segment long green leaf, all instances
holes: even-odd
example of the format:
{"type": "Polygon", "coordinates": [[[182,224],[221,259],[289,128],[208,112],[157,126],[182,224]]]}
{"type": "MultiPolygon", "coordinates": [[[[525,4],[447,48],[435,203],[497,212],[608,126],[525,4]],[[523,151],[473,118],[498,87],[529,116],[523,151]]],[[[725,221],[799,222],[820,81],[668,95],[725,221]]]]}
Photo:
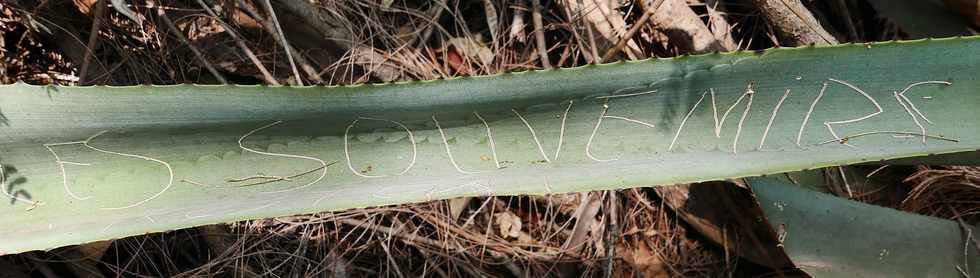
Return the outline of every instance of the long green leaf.
{"type": "Polygon", "coordinates": [[[980,275],[980,255],[967,237],[969,232],[963,232],[957,223],[949,220],[909,213],[848,200],[806,189],[779,178],[765,177],[748,179],[757,200],[773,230],[783,239],[783,248],[795,265],[815,277],[962,277],[963,273],[973,276],[980,275]]]}
{"type": "Polygon", "coordinates": [[[569,69],[387,85],[303,88],[234,86],[51,87],[13,85],[0,87],[0,162],[4,167],[4,192],[14,197],[0,211],[0,252],[13,253],[219,222],[487,194],[540,194],[725,179],[844,164],[980,149],[980,132],[974,110],[980,102],[978,71],[980,38],[969,38],[732,53],[612,64],[569,69]],[[933,82],[912,87],[902,100],[893,93],[920,82],[933,82]],[[835,142],[825,121],[845,143],[835,142]]]}

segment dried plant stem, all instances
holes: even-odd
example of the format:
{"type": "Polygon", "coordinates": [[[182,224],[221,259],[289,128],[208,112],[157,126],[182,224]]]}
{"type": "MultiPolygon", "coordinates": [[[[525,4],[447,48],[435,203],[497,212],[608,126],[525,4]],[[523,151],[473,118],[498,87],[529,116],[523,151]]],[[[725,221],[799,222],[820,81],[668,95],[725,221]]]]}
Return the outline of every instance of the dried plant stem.
{"type": "MultiPolygon", "coordinates": [[[[420,36],[414,37],[405,44],[409,46],[417,45],[419,47],[423,47],[429,39],[435,30],[434,26],[438,24],[438,20],[442,15],[444,11],[447,6],[445,0],[441,0],[440,2],[434,3],[432,8],[427,12],[431,19],[422,32],[420,36]]],[[[494,30],[492,26],[491,25],[491,30],[494,30]]]]}
{"type": "Polygon", "coordinates": [[[278,81],[276,80],[239,35],[235,32],[233,28],[220,19],[214,11],[206,4],[201,0],[195,1],[213,18],[223,27],[228,34],[256,67],[259,70],[267,84],[274,85],[280,85],[278,81]]]}
{"type": "MultiPolygon", "coordinates": [[[[309,61],[309,60],[290,44],[281,45],[281,46],[288,49],[292,52],[298,54],[293,57],[310,80],[317,83],[323,83],[323,82],[316,70],[309,61]]],[[[270,34],[275,35],[277,34],[275,26],[268,20],[253,9],[243,0],[238,1],[241,10],[261,24],[264,30],[270,34]]],[[[283,41],[275,40],[278,44],[283,41]]]]}
{"type": "Polygon", "coordinates": [[[543,20],[541,14],[542,8],[539,0],[532,0],[532,18],[534,29],[534,31],[539,57],[543,68],[548,69],[553,68],[548,56],[548,50],[545,39],[544,34],[543,20]]]}
{"type": "Polygon", "coordinates": [[[94,50],[98,42],[98,34],[101,27],[102,19],[104,16],[105,6],[105,0],[97,0],[94,4],[95,8],[93,15],[93,22],[90,30],[90,34],[86,46],[86,50],[84,54],[82,63],[79,74],[79,84],[84,85],[88,83],[88,70],[94,50]]]}
{"type": "Polygon", "coordinates": [[[606,251],[604,265],[604,277],[613,277],[614,259],[615,259],[617,243],[621,236],[618,220],[619,216],[618,208],[619,202],[617,196],[618,192],[615,190],[609,190],[607,193],[607,201],[605,209],[607,213],[607,220],[606,237],[604,242],[606,251]]]}
{"type": "MultiPolygon", "coordinates": [[[[640,24],[649,20],[649,19],[657,8],[652,9],[648,9],[637,21],[638,23],[633,25],[622,37],[616,44],[613,48],[608,49],[598,62],[600,64],[609,59],[617,52],[623,49],[628,41],[628,39],[634,36],[645,24],[640,24]]],[[[663,2],[663,0],[659,0],[655,7],[659,7],[663,2]]]]}
{"type": "Polygon", "coordinates": [[[291,68],[295,77],[295,84],[299,86],[303,86],[302,79],[297,68],[292,54],[292,50],[287,41],[278,20],[274,10],[269,0],[261,0],[267,10],[277,32],[276,33],[281,44],[285,50],[291,68]]]}
{"type": "Polygon", "coordinates": [[[197,47],[190,43],[186,36],[178,29],[170,18],[166,14],[162,6],[157,6],[157,14],[181,43],[186,44],[202,64],[220,84],[228,84],[225,78],[221,75],[197,47]]]}

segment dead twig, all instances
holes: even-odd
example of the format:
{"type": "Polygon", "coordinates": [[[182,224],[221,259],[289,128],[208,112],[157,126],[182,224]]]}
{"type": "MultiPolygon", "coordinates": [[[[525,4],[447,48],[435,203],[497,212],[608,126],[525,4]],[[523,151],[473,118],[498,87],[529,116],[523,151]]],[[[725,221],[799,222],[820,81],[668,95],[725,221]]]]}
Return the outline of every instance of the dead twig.
{"type": "MultiPolygon", "coordinates": [[[[574,16],[570,11],[575,8],[574,0],[566,0],[565,9],[563,9],[567,18],[569,18],[571,22],[569,22],[571,31],[577,45],[581,49],[586,49],[586,47],[582,44],[583,40],[576,29],[574,24],[576,18],[583,17],[579,14],[574,16]]],[[[590,24],[583,24],[583,26],[588,31],[590,46],[588,51],[581,51],[582,54],[588,63],[597,63],[598,57],[598,51],[593,34],[592,35],[590,24]]],[[[572,47],[570,46],[563,51],[562,56],[558,63],[559,67],[563,64],[568,55],[569,49],[572,47]]],[[[582,12],[581,10],[577,10],[578,14],[582,12]]]]}
{"type": "Polygon", "coordinates": [[[291,68],[295,77],[295,84],[299,86],[303,86],[302,79],[297,68],[292,54],[291,47],[286,39],[278,20],[272,5],[269,0],[262,0],[261,2],[263,3],[269,14],[269,16],[277,32],[276,33],[281,44],[285,50],[291,68]]]}
{"type": "Polygon", "coordinates": [[[619,228],[620,229],[618,221],[619,215],[618,209],[619,203],[617,196],[618,192],[615,190],[609,190],[605,209],[607,214],[607,224],[605,242],[606,256],[604,264],[605,277],[613,277],[613,270],[616,252],[617,243],[621,237],[619,228]]]}
{"type": "Polygon", "coordinates": [[[200,60],[202,64],[220,84],[226,84],[228,83],[225,78],[221,75],[199,49],[192,44],[190,42],[184,34],[178,29],[170,18],[166,14],[162,6],[157,6],[157,14],[158,16],[178,39],[183,44],[188,46],[198,60],[200,60]]]}
{"type": "Polygon", "coordinates": [[[201,0],[197,0],[197,3],[213,18],[220,24],[235,42],[261,73],[267,84],[274,85],[280,85],[279,83],[271,74],[239,35],[233,30],[231,26],[227,24],[207,5],[201,0]]]}
{"type": "Polygon", "coordinates": [[[657,0],[656,4],[653,4],[652,9],[644,9],[645,11],[636,24],[633,25],[620,39],[613,48],[608,49],[598,62],[600,64],[609,59],[617,52],[623,49],[628,41],[626,39],[631,38],[646,24],[642,24],[643,22],[647,22],[650,18],[659,8],[664,2],[664,0],[657,0]]]}
{"type": "Polygon", "coordinates": [[[431,20],[429,20],[427,25],[425,25],[424,30],[420,36],[413,37],[411,40],[404,45],[417,45],[417,47],[422,47],[426,44],[433,33],[435,25],[438,25],[438,18],[442,16],[443,12],[447,6],[444,0],[440,1],[434,2],[433,6],[428,12],[431,20]]]}
{"type": "Polygon", "coordinates": [[[542,64],[542,67],[546,69],[551,69],[552,65],[548,56],[548,50],[545,39],[544,34],[543,20],[541,15],[542,9],[540,2],[540,0],[532,0],[532,19],[539,58],[542,64]]]}
{"type": "MultiPolygon", "coordinates": [[[[618,1],[604,0],[565,0],[557,2],[565,6],[565,10],[569,19],[571,24],[575,24],[577,17],[586,24],[582,24],[588,36],[592,53],[586,52],[597,58],[599,50],[596,45],[595,36],[592,31],[594,27],[600,35],[601,43],[603,49],[607,49],[623,39],[627,40],[622,50],[627,57],[631,59],[638,59],[645,58],[644,54],[636,43],[631,37],[625,37],[627,24],[624,18],[616,8],[620,5],[618,1]]],[[[578,32],[572,32],[579,41],[578,32]]]]}
{"type": "Polygon", "coordinates": [[[99,32],[104,14],[106,4],[104,0],[98,0],[94,3],[95,9],[93,15],[93,21],[86,47],[90,51],[85,51],[79,75],[79,84],[86,85],[88,81],[88,70],[94,50],[98,42],[99,32]]]}
{"type": "MultiPolygon", "coordinates": [[[[297,54],[293,58],[300,64],[300,68],[307,74],[307,78],[317,83],[323,83],[323,82],[316,70],[305,56],[290,44],[286,44],[284,45],[280,44],[282,47],[287,48],[292,52],[297,54]]],[[[239,6],[241,10],[254,19],[270,34],[277,36],[276,28],[271,21],[262,16],[243,0],[238,0],[239,6]]],[[[274,40],[278,43],[283,43],[279,40],[274,40]]]]}

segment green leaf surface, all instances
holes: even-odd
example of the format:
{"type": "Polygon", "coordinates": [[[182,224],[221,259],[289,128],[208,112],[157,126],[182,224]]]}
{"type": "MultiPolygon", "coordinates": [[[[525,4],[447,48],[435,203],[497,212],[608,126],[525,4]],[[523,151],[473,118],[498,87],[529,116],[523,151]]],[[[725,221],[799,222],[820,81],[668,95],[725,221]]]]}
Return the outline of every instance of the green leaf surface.
{"type": "Polygon", "coordinates": [[[957,267],[974,278],[980,274],[980,255],[957,223],[949,220],[919,215],[853,201],[810,190],[777,177],[748,178],[752,189],[773,230],[777,232],[787,254],[795,265],[815,277],[963,277],[957,267]]]}
{"type": "Polygon", "coordinates": [[[725,179],[932,154],[980,150],[980,137],[975,110],[980,101],[979,38],[964,38],[731,53],[435,81],[345,87],[171,86],[110,87],[44,87],[19,84],[0,87],[0,157],[8,203],[0,207],[0,253],[13,253],[221,222],[477,195],[543,194],[725,179]],[[826,122],[847,145],[834,141],[826,122]],[[911,87],[901,99],[894,94],[921,82],[932,82],[911,87]],[[923,143],[923,129],[931,136],[923,143]]]}

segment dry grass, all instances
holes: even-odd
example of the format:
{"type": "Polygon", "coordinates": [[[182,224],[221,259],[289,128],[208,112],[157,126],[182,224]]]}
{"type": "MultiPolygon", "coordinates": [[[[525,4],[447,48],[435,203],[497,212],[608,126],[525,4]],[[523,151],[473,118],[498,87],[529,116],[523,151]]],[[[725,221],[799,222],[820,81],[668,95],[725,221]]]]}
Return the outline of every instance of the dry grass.
{"type": "MultiPolygon", "coordinates": [[[[524,277],[541,275],[571,277],[604,277],[608,262],[612,263],[614,276],[664,277],[681,275],[704,277],[739,276],[761,270],[751,268],[736,270],[740,260],[718,247],[707,244],[688,232],[649,190],[634,189],[618,192],[597,192],[544,197],[491,197],[470,199],[458,218],[451,217],[451,200],[407,205],[257,220],[115,240],[97,264],[100,272],[114,276],[173,277],[239,277],[272,276],[306,277],[391,276],[491,277],[502,276],[524,277]],[[621,240],[610,242],[603,239],[611,216],[605,209],[609,204],[609,194],[620,194],[615,205],[621,213],[615,216],[621,227],[621,240]],[[582,238],[576,237],[574,214],[583,217],[579,208],[592,199],[604,205],[594,214],[582,238]],[[614,259],[609,259],[606,252],[615,247],[614,259]]],[[[69,248],[47,253],[30,253],[12,259],[36,271],[42,266],[59,275],[80,272],[79,260],[70,260],[69,248]]]]}
{"type": "Polygon", "coordinates": [[[918,213],[953,219],[961,219],[968,223],[977,223],[980,219],[980,178],[980,167],[949,166],[945,167],[939,167],[919,166],[914,174],[907,177],[904,181],[910,188],[910,194],[901,202],[902,209],[918,213]]]}

